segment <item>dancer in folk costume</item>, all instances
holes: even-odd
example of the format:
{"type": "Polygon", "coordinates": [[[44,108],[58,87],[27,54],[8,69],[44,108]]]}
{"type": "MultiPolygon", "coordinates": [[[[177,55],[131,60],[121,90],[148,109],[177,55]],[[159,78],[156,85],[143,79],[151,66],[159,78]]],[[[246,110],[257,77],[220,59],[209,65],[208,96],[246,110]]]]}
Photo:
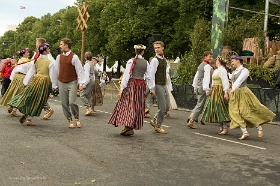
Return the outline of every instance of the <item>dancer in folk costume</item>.
{"type": "Polygon", "coordinates": [[[94,108],[96,106],[102,106],[103,104],[103,100],[102,91],[100,85],[100,81],[98,76],[99,72],[98,73],[97,62],[100,60],[96,57],[92,57],[92,62],[94,65],[94,71],[95,79],[93,88],[92,93],[92,109],[93,113],[97,113],[96,112],[94,108]]]}
{"type": "Polygon", "coordinates": [[[231,119],[230,128],[235,128],[240,127],[243,134],[238,140],[242,140],[246,139],[249,135],[247,128],[251,128],[256,127],[258,130],[258,136],[259,138],[263,137],[263,129],[261,125],[267,123],[273,119],[276,115],[263,105],[260,102],[257,98],[252,92],[246,85],[246,81],[249,75],[248,69],[243,66],[243,58],[238,56],[232,56],[232,65],[235,70],[232,74],[231,78],[232,82],[232,88],[229,94],[229,112],[231,119]]]}
{"type": "Polygon", "coordinates": [[[0,103],[1,105],[9,107],[8,108],[8,112],[13,116],[17,116],[15,117],[21,116],[16,113],[17,109],[16,107],[12,107],[8,106],[8,101],[9,101],[18,94],[24,89],[23,79],[24,79],[28,71],[34,63],[29,61],[31,61],[29,58],[30,52],[29,54],[28,48],[25,48],[18,51],[18,53],[21,57],[18,61],[16,65],[11,74],[10,78],[11,82],[5,94],[1,100],[0,103]]]}
{"type": "MultiPolygon", "coordinates": [[[[52,110],[50,106],[47,101],[44,106],[44,109],[45,113],[43,117],[41,118],[45,120],[50,118],[54,112],[53,108],[52,110]]],[[[40,46],[42,46],[46,44],[49,48],[50,50],[50,47],[48,43],[47,44],[46,39],[42,38],[36,38],[36,44],[35,42],[36,49],[40,46]]],[[[40,52],[37,50],[34,54],[32,58],[30,58],[34,61],[36,61],[40,55],[40,52]]],[[[55,60],[52,56],[49,49],[48,51],[47,49],[48,55],[47,53],[47,58],[52,61],[50,62],[53,63],[55,62],[55,60]]],[[[50,86],[50,90],[51,92],[51,88],[50,86]]]]}
{"type": "Polygon", "coordinates": [[[83,68],[84,68],[86,81],[83,90],[81,90],[80,98],[81,98],[83,102],[86,107],[87,111],[86,111],[85,115],[88,116],[91,114],[93,114],[92,103],[91,99],[92,93],[93,88],[95,80],[94,67],[94,65],[91,60],[92,60],[92,53],[90,52],[86,52],[85,55],[85,60],[86,58],[85,64],[83,68]]]}
{"type": "Polygon", "coordinates": [[[123,125],[126,127],[122,130],[121,135],[129,136],[134,134],[134,129],[137,130],[141,129],[143,127],[144,115],[145,101],[146,83],[143,76],[145,76],[149,89],[154,88],[154,83],[151,78],[151,73],[149,65],[147,61],[142,57],[146,48],[144,45],[140,44],[134,46],[135,51],[136,55],[135,58],[128,60],[121,85],[121,89],[119,92],[119,96],[120,98],[117,103],[114,109],[110,119],[108,123],[116,126],[123,125]]]}
{"type": "MultiPolygon", "coordinates": [[[[47,120],[48,119],[53,115],[54,111],[53,108],[52,110],[48,102],[49,101],[47,101],[44,106],[44,109],[45,113],[43,117],[42,118],[43,120],[47,120]]],[[[50,63],[55,64],[55,60],[51,54],[50,51],[50,47],[48,43],[45,43],[45,46],[46,44],[48,48],[47,53],[47,58],[52,62],[50,63]]],[[[49,98],[53,97],[52,92],[52,86],[50,83],[49,92],[49,98]]]]}
{"type": "Polygon", "coordinates": [[[22,83],[26,86],[22,92],[10,100],[8,104],[19,109],[24,115],[21,119],[26,125],[33,126],[35,125],[31,120],[33,116],[40,116],[40,115],[49,95],[49,88],[51,81],[50,76],[53,72],[53,65],[51,61],[47,57],[47,51],[50,48],[46,45],[38,46],[38,50],[40,53],[40,55],[34,63],[34,64],[29,70],[22,83]]]}
{"type": "Polygon", "coordinates": [[[198,121],[198,116],[202,113],[207,96],[211,94],[210,93],[211,88],[210,87],[211,75],[212,66],[208,63],[212,61],[212,53],[209,51],[205,51],[203,60],[198,67],[198,69],[195,76],[193,81],[194,93],[197,94],[197,103],[190,116],[188,117],[187,122],[187,126],[192,129],[196,129],[197,127],[192,124],[195,124],[193,123],[198,121]]]}
{"type": "Polygon", "coordinates": [[[216,123],[220,123],[220,129],[218,132],[219,134],[224,135],[228,133],[227,124],[230,120],[228,108],[228,97],[229,85],[229,81],[226,68],[226,63],[222,58],[218,57],[216,60],[216,63],[217,69],[214,70],[212,77],[212,91],[210,95],[208,96],[205,104],[204,107],[201,120],[204,122],[216,123]]]}
{"type": "Polygon", "coordinates": [[[79,108],[76,102],[77,96],[77,82],[79,85],[79,90],[82,90],[85,85],[86,80],[84,71],[81,62],[76,54],[71,51],[72,45],[72,41],[67,38],[63,38],[60,42],[60,48],[62,49],[63,53],[57,56],[56,61],[54,67],[54,72],[52,78],[54,80],[52,86],[55,90],[58,86],[61,100],[62,107],[64,115],[68,121],[68,128],[72,129],[76,128],[82,128],[82,123],[79,117],[79,108]],[[76,125],[73,124],[73,117],[74,117],[76,125]]]}
{"type": "Polygon", "coordinates": [[[150,93],[156,96],[158,106],[158,110],[151,121],[150,122],[156,132],[162,134],[166,134],[167,132],[162,128],[162,124],[164,119],[164,116],[169,109],[170,107],[169,97],[166,83],[167,81],[166,75],[167,65],[167,61],[165,57],[164,56],[164,43],[161,41],[156,41],[153,43],[156,54],[156,56],[151,60],[150,64],[152,72],[152,79],[154,80],[155,84],[155,89],[150,93]]]}

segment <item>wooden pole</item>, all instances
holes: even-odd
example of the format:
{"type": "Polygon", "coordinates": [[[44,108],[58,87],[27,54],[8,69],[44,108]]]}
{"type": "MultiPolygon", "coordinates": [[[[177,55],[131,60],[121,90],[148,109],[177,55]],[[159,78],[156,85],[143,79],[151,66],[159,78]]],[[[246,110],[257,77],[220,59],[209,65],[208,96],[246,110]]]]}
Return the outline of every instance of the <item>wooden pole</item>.
{"type": "Polygon", "coordinates": [[[86,32],[85,34],[86,30],[85,28],[83,31],[82,29],[82,41],[81,56],[81,61],[82,65],[84,65],[84,61],[85,47],[85,38],[86,32]]]}

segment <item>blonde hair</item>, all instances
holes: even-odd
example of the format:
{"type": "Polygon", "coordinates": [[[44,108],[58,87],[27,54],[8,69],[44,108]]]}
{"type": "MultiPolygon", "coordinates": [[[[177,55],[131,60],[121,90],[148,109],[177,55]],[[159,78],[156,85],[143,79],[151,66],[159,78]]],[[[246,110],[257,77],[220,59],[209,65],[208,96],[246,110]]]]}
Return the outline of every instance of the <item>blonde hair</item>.
{"type": "Polygon", "coordinates": [[[159,44],[163,47],[164,47],[164,43],[161,41],[155,41],[153,44],[153,45],[158,44],[159,44]]]}
{"type": "Polygon", "coordinates": [[[86,52],[84,57],[85,57],[86,60],[91,60],[92,58],[92,53],[90,52],[86,52]]]}
{"type": "Polygon", "coordinates": [[[44,45],[46,43],[46,39],[42,38],[36,38],[36,41],[40,43],[40,45],[44,45]]]}

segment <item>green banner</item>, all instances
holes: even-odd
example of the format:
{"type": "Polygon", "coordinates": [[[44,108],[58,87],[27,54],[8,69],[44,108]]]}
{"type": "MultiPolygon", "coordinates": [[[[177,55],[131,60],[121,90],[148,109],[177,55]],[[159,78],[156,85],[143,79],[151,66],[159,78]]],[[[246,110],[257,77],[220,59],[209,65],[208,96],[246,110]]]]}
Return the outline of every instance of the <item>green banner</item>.
{"type": "Polygon", "coordinates": [[[224,27],[226,19],[226,10],[227,0],[213,0],[213,12],[212,23],[211,40],[211,44],[213,55],[214,58],[218,56],[218,55],[222,55],[222,46],[223,48],[222,41],[222,31],[224,27]]]}

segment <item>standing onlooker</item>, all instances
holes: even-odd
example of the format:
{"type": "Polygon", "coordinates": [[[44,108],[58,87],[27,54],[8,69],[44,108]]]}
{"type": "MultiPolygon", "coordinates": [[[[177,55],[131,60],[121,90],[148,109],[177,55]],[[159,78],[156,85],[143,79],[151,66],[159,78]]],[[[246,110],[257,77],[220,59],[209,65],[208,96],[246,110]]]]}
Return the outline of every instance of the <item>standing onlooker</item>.
{"type": "Polygon", "coordinates": [[[235,128],[240,127],[243,134],[238,140],[242,140],[246,139],[249,135],[247,128],[251,128],[256,127],[258,130],[258,136],[259,138],[263,137],[263,129],[261,125],[267,123],[273,119],[276,115],[263,105],[260,102],[257,98],[252,92],[246,85],[246,81],[249,76],[249,70],[243,66],[243,58],[236,56],[232,56],[232,65],[235,70],[232,74],[231,78],[232,82],[232,88],[229,94],[229,112],[231,119],[230,128],[235,128]]]}
{"type": "Polygon", "coordinates": [[[162,130],[162,125],[164,118],[164,116],[169,109],[170,107],[169,97],[167,89],[167,79],[166,75],[167,65],[167,61],[165,57],[163,52],[164,50],[164,43],[161,41],[155,41],[154,43],[154,47],[156,54],[156,56],[151,60],[150,64],[152,72],[152,78],[155,82],[155,89],[151,91],[151,94],[156,95],[157,102],[158,106],[158,110],[156,114],[154,116],[150,123],[154,128],[155,131],[162,134],[166,134],[167,133],[163,128],[162,130]]]}
{"type": "Polygon", "coordinates": [[[202,118],[201,120],[204,122],[216,123],[220,123],[220,129],[218,133],[222,135],[226,135],[228,132],[227,125],[230,120],[228,108],[228,101],[229,81],[226,68],[226,63],[222,58],[218,57],[216,60],[216,65],[218,68],[214,70],[212,77],[212,90],[211,94],[207,99],[203,109],[202,118]]]}
{"type": "Polygon", "coordinates": [[[2,76],[2,88],[1,93],[2,97],[3,97],[9,86],[11,82],[10,78],[13,68],[12,64],[11,63],[11,59],[7,59],[5,60],[5,64],[2,68],[2,72],[1,70],[2,76]]]}
{"type": "Polygon", "coordinates": [[[103,91],[102,95],[104,98],[105,94],[106,84],[109,83],[109,78],[105,70],[101,75],[100,78],[100,86],[102,91],[103,91]]]}
{"type": "Polygon", "coordinates": [[[94,70],[95,80],[92,93],[92,107],[93,113],[97,113],[96,112],[94,108],[96,106],[102,106],[103,104],[103,98],[101,89],[100,84],[99,75],[98,77],[99,72],[97,66],[97,62],[100,60],[96,57],[92,57],[92,62],[94,66],[94,70]]]}
{"type": "Polygon", "coordinates": [[[53,77],[54,81],[52,86],[55,90],[59,86],[59,91],[63,112],[68,121],[68,128],[76,128],[74,127],[81,128],[82,124],[79,117],[79,108],[76,102],[77,96],[77,83],[79,83],[79,90],[82,90],[85,85],[86,80],[84,71],[81,62],[76,54],[71,51],[72,42],[69,38],[65,38],[60,40],[60,47],[63,53],[57,56],[55,65],[54,66],[54,72],[53,77]],[[74,116],[76,122],[76,126],[73,124],[72,115],[74,116]]]}
{"type": "Polygon", "coordinates": [[[85,114],[87,116],[91,114],[93,114],[92,103],[91,99],[92,95],[92,92],[94,84],[95,78],[94,69],[94,65],[91,60],[92,60],[92,53],[90,52],[86,52],[85,55],[85,59],[86,59],[84,67],[83,66],[85,73],[85,77],[86,79],[85,86],[81,92],[80,97],[85,105],[87,110],[85,114]]]}
{"type": "Polygon", "coordinates": [[[154,82],[151,78],[151,73],[148,62],[143,58],[144,51],[146,47],[142,43],[134,46],[135,51],[136,55],[133,59],[128,60],[122,81],[121,85],[121,89],[118,94],[120,98],[117,103],[110,118],[108,123],[116,126],[123,125],[126,127],[121,131],[121,135],[129,136],[134,134],[134,129],[137,130],[141,129],[143,127],[144,117],[145,97],[146,87],[146,83],[144,77],[145,76],[149,89],[154,88],[154,82]]]}
{"type": "Polygon", "coordinates": [[[212,59],[212,53],[209,51],[205,51],[204,54],[203,62],[198,66],[198,69],[194,78],[193,85],[194,89],[194,93],[198,94],[197,95],[197,103],[190,116],[188,117],[187,122],[187,126],[192,129],[196,129],[197,127],[192,124],[196,121],[198,121],[198,116],[202,113],[206,98],[210,94],[211,86],[210,88],[211,74],[211,70],[212,68],[210,64],[209,66],[209,63],[212,59]]]}

